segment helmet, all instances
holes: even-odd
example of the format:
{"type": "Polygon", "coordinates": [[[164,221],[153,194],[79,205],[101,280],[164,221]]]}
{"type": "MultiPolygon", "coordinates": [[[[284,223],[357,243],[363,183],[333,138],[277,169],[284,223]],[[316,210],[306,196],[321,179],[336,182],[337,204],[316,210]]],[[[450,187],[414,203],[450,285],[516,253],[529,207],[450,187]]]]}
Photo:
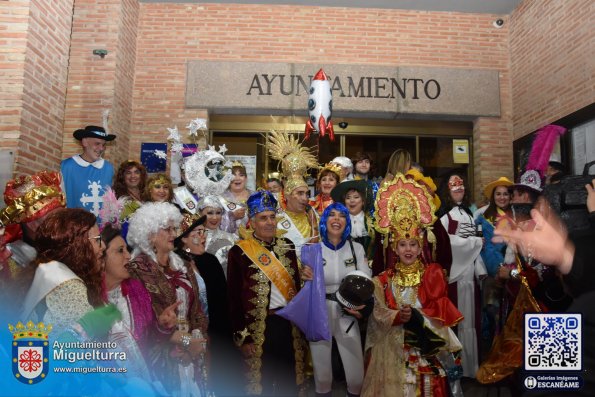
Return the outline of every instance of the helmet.
{"type": "Polygon", "coordinates": [[[374,284],[372,280],[368,275],[361,271],[354,271],[347,274],[343,279],[335,295],[339,303],[346,308],[352,309],[355,307],[363,305],[372,298],[374,291],[374,284]]]}

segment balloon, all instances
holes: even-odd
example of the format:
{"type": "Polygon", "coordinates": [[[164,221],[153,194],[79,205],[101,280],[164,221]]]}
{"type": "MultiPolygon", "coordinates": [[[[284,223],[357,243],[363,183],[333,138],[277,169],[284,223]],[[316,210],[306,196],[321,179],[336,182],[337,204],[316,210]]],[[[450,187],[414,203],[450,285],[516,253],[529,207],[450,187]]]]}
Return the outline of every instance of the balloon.
{"type": "Polygon", "coordinates": [[[305,139],[308,139],[312,132],[318,132],[323,138],[328,130],[330,140],[334,142],[334,129],[331,121],[332,105],[332,91],[327,76],[321,68],[313,79],[310,86],[308,102],[309,118],[305,128],[305,139]]]}

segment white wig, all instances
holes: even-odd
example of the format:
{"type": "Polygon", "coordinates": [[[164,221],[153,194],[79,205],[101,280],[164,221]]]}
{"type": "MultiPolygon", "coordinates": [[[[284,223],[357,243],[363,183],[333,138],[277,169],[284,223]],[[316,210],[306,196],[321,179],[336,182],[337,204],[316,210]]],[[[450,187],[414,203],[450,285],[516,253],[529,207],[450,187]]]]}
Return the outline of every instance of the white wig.
{"type": "Polygon", "coordinates": [[[165,202],[160,203],[154,202],[147,202],[135,211],[130,220],[127,237],[127,241],[133,248],[133,257],[142,252],[146,254],[156,262],[156,257],[150,240],[159,230],[169,227],[171,221],[177,229],[183,217],[179,210],[175,205],[165,202]]]}
{"type": "Polygon", "coordinates": [[[349,158],[342,156],[337,156],[339,157],[335,157],[331,162],[332,163],[334,163],[346,168],[353,169],[353,165],[351,160],[349,158]]]}
{"type": "Polygon", "coordinates": [[[204,197],[199,201],[198,206],[198,210],[201,211],[205,208],[208,207],[218,208],[222,210],[226,210],[225,209],[218,196],[210,195],[204,197]]]}

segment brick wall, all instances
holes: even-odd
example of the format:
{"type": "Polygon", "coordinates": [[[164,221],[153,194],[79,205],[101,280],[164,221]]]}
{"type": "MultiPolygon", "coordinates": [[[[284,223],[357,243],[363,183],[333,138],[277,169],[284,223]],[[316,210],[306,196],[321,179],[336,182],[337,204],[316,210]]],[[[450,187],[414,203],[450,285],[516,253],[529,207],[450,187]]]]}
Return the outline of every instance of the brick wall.
{"type": "Polygon", "coordinates": [[[13,172],[16,174],[28,174],[44,169],[58,169],[61,152],[68,58],[73,0],[57,0],[49,2],[44,0],[16,1],[3,2],[1,13],[3,31],[0,37],[1,48],[9,48],[10,52],[0,51],[0,82],[2,89],[0,95],[0,145],[4,148],[11,148],[16,150],[13,172]]]}
{"type": "Polygon", "coordinates": [[[63,158],[80,152],[80,145],[72,136],[73,131],[86,125],[102,125],[102,115],[105,110],[111,111],[108,125],[110,132],[116,133],[118,137],[108,148],[105,157],[116,164],[128,158],[131,114],[132,110],[132,92],[136,52],[136,30],[138,19],[138,0],[75,0],[70,66],[68,72],[68,91],[64,124],[64,135],[63,158]],[[93,49],[105,49],[109,54],[103,59],[93,53],[93,49]]]}
{"type": "Polygon", "coordinates": [[[320,62],[380,65],[406,65],[500,70],[502,97],[502,119],[481,119],[476,122],[474,141],[475,159],[475,184],[477,188],[502,175],[511,176],[512,170],[510,77],[509,73],[508,28],[496,29],[491,24],[497,15],[391,10],[257,5],[236,5],[141,3],[134,99],[135,108],[132,131],[131,156],[138,157],[140,141],[163,141],[167,135],[166,127],[187,122],[197,112],[184,109],[186,61],[198,59],[211,60],[279,62],[320,62]]]}
{"type": "Polygon", "coordinates": [[[514,110],[513,121],[514,137],[519,138],[547,124],[595,102],[595,30],[593,26],[595,19],[595,3],[591,0],[524,0],[511,15],[510,28],[510,44],[513,106],[514,110]]]}
{"type": "Polygon", "coordinates": [[[499,176],[512,174],[512,140],[592,102],[594,98],[593,30],[587,24],[592,20],[595,3],[589,0],[549,1],[525,0],[505,21],[503,29],[495,29],[491,22],[501,15],[391,10],[230,4],[140,3],[136,0],[9,0],[2,9],[3,31],[0,41],[11,53],[0,53],[0,81],[5,89],[0,95],[0,144],[18,149],[16,171],[27,172],[46,167],[55,168],[59,159],[80,152],[71,132],[84,125],[101,123],[102,110],[111,109],[110,129],[119,135],[115,145],[111,145],[106,157],[116,163],[128,157],[139,158],[140,142],[164,141],[167,128],[177,124],[181,131],[191,118],[208,116],[207,110],[189,110],[184,108],[186,61],[197,59],[238,61],[334,63],[488,69],[499,70],[502,116],[498,118],[480,118],[474,122],[474,160],[476,193],[488,182],[499,176]],[[104,60],[91,54],[98,47],[110,52],[104,60]],[[70,55],[67,47],[72,24],[70,55]]]}

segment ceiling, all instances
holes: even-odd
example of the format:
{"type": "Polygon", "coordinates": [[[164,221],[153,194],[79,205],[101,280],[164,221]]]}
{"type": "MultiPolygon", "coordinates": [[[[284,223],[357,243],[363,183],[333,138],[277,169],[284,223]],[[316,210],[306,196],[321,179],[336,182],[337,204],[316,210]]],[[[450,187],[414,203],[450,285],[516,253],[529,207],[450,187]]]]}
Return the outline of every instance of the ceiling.
{"type": "Polygon", "coordinates": [[[140,2],[149,3],[218,3],[241,4],[263,4],[286,5],[321,6],[335,7],[397,9],[429,11],[464,12],[471,13],[504,14],[510,14],[522,0],[368,0],[364,1],[360,0],[320,0],[316,1],[310,0],[262,0],[258,1],[244,0],[211,0],[207,1],[189,0],[140,0],[140,2]]]}

